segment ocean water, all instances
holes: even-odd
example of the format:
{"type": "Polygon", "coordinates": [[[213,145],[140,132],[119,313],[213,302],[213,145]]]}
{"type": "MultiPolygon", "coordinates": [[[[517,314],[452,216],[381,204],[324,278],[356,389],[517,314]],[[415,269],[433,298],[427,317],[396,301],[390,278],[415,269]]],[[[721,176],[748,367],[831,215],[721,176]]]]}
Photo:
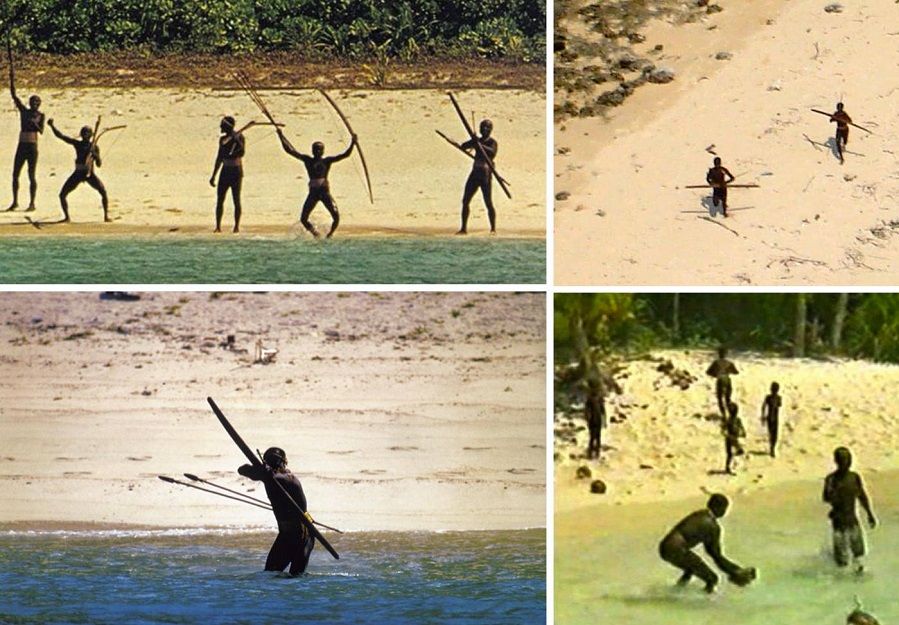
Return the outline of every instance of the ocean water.
{"type": "Polygon", "coordinates": [[[3,283],[71,283],[75,284],[202,283],[235,284],[272,283],[321,284],[392,284],[413,283],[544,284],[546,272],[545,241],[530,239],[495,239],[448,237],[408,238],[357,237],[320,241],[308,239],[241,238],[160,240],[155,238],[46,237],[8,237],[0,239],[0,264],[3,283]]]}
{"type": "MultiPolygon", "coordinates": [[[[844,625],[857,596],[865,609],[876,616],[882,625],[899,623],[899,604],[896,600],[896,581],[899,574],[899,488],[895,473],[866,480],[880,524],[875,530],[866,529],[869,550],[866,573],[860,576],[849,570],[838,570],[831,560],[828,507],[820,502],[822,484],[818,481],[784,486],[736,498],[724,520],[724,554],[739,564],[759,568],[759,580],[742,589],[723,580],[716,595],[706,596],[699,581],[693,581],[685,590],[674,587],[680,571],[658,559],[657,546],[663,535],[684,515],[703,506],[703,501],[631,506],[577,511],[583,518],[556,519],[554,611],[556,624],[701,625],[844,625]]],[[[700,546],[696,552],[715,568],[700,546]]]]}
{"type": "Polygon", "coordinates": [[[42,532],[0,531],[0,623],[33,624],[103,623],[240,624],[285,623],[360,624],[543,624],[546,616],[545,530],[428,533],[370,532],[335,535],[332,543],[342,556],[336,561],[317,545],[305,575],[295,578],[261,571],[274,531],[124,531],[42,532]]]}

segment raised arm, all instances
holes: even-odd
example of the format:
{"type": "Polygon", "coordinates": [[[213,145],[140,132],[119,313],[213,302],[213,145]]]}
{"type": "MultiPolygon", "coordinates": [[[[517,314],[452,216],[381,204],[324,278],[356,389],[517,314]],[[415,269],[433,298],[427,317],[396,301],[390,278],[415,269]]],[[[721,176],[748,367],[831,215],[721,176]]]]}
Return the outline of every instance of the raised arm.
{"type": "Polygon", "coordinates": [[[353,134],[349,147],[342,153],[332,157],[332,162],[335,162],[343,160],[350,156],[354,148],[357,144],[357,135],[353,134]]]}
{"type": "Polygon", "coordinates": [[[18,110],[24,112],[26,109],[25,105],[17,95],[15,87],[15,71],[13,63],[11,48],[8,47],[9,69],[9,83],[11,96],[18,110]]]}
{"type": "Polygon", "coordinates": [[[267,473],[263,467],[245,464],[238,467],[238,473],[243,476],[256,481],[261,481],[266,477],[267,473]]]}
{"type": "Polygon", "coordinates": [[[295,158],[299,160],[304,160],[302,154],[298,152],[285,136],[280,128],[277,128],[277,134],[281,143],[283,149],[286,153],[295,158]]]}
{"type": "Polygon", "coordinates": [[[72,138],[67,136],[58,130],[55,125],[53,119],[49,119],[47,122],[55,136],[61,140],[73,146],[77,145],[79,142],[72,138]]]}

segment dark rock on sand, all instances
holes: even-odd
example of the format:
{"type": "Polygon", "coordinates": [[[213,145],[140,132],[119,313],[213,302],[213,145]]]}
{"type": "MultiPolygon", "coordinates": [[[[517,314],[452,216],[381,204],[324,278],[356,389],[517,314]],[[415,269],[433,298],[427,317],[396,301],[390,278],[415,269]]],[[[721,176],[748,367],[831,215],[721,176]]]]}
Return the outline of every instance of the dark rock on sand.
{"type": "Polygon", "coordinates": [[[607,491],[607,487],[605,483],[601,480],[597,479],[592,482],[590,488],[590,492],[594,494],[605,494],[607,491]]]}
{"type": "Polygon", "coordinates": [[[583,465],[577,468],[576,475],[577,479],[583,479],[592,477],[592,470],[587,466],[583,465]]]}

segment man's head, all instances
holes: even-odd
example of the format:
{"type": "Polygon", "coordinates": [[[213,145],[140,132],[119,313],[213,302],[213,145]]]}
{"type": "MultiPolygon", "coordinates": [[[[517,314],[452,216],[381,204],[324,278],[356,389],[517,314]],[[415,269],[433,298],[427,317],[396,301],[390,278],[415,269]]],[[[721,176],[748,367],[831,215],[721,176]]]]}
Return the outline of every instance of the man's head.
{"type": "Polygon", "coordinates": [[[846,471],[851,467],[852,461],[852,456],[849,449],[841,446],[834,450],[834,460],[839,470],[846,471]]]}
{"type": "Polygon", "coordinates": [[[714,166],[716,167],[720,167],[721,165],[721,158],[719,157],[715,157],[713,161],[714,166]]]}
{"type": "Polygon", "coordinates": [[[84,126],[80,131],[81,138],[85,141],[89,141],[93,135],[93,130],[88,126],[84,126]]]}
{"type": "Polygon", "coordinates": [[[724,494],[716,493],[709,498],[707,505],[708,508],[716,518],[720,518],[725,515],[729,506],[729,500],[724,494]]]}
{"type": "MultiPolygon", "coordinates": [[[[718,348],[718,354],[719,358],[724,358],[726,357],[728,352],[727,348],[722,346],[718,348]]],[[[720,159],[716,159],[716,165],[720,164],[720,159]]]]}
{"type": "Polygon", "coordinates": [[[36,95],[32,95],[29,99],[29,106],[32,111],[36,111],[40,108],[41,102],[41,98],[36,95]]]}
{"type": "Polygon", "coordinates": [[[842,102],[838,102],[836,106],[837,111],[842,111],[844,106],[842,102]]]}
{"type": "Polygon", "coordinates": [[[736,417],[739,409],[737,404],[734,402],[729,402],[727,405],[728,412],[731,418],[732,417],[736,417]]]}
{"type": "Polygon", "coordinates": [[[879,625],[879,621],[871,615],[859,609],[855,609],[847,618],[846,625],[879,625]]]}
{"type": "Polygon", "coordinates": [[[776,395],[779,391],[780,386],[778,382],[774,381],[776,382],[772,382],[771,387],[771,393],[776,395]]]}
{"type": "Polygon", "coordinates": [[[270,447],[263,453],[263,461],[273,469],[278,469],[287,465],[287,459],[286,454],[283,449],[276,447],[270,447]]]}
{"type": "Polygon", "coordinates": [[[226,116],[221,119],[220,128],[223,133],[229,133],[233,131],[235,127],[236,123],[234,117],[230,116],[226,116]]]}
{"type": "Polygon", "coordinates": [[[314,157],[320,157],[324,154],[325,148],[324,143],[317,141],[312,144],[312,152],[314,157]]]}
{"type": "Polygon", "coordinates": [[[492,121],[488,119],[483,119],[480,124],[480,130],[482,137],[489,137],[493,129],[493,125],[492,121]]]}

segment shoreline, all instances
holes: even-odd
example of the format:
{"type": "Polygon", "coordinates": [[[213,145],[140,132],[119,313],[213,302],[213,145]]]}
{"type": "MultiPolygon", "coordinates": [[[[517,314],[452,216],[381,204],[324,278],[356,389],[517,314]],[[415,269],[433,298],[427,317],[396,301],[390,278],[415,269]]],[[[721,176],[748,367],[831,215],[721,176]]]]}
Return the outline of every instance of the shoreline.
{"type": "MultiPolygon", "coordinates": [[[[189,536],[199,536],[240,535],[277,532],[277,526],[273,518],[271,524],[247,525],[169,526],[143,524],[72,522],[45,520],[26,520],[7,522],[0,522],[0,536],[45,536],[106,537],[113,538],[135,536],[154,538],[189,536]]],[[[323,534],[333,537],[356,534],[459,534],[513,532],[535,532],[548,529],[545,526],[489,528],[426,529],[366,529],[362,528],[346,529],[339,533],[319,527],[323,534]]]]}

